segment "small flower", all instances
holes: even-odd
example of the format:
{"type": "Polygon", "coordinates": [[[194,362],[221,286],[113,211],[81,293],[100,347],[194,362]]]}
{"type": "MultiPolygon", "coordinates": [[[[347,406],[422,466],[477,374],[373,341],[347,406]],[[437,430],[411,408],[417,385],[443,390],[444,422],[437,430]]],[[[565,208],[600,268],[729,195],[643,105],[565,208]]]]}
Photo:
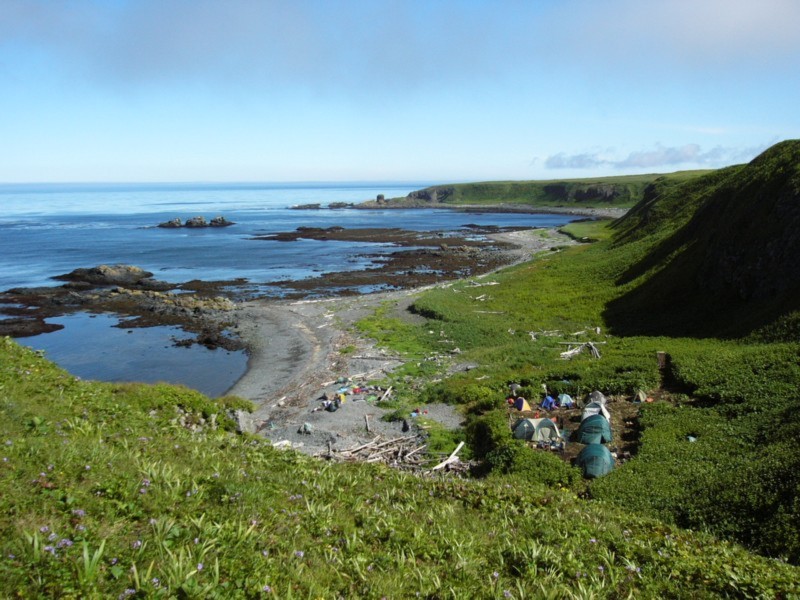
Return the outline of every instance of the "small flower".
{"type": "Polygon", "coordinates": [[[85,525],[79,524],[76,526],[76,530],[80,532],[82,532],[86,530],[86,527],[84,526],[85,525]]]}
{"type": "Polygon", "coordinates": [[[504,590],[503,594],[505,598],[510,598],[512,595],[510,591],[511,590],[504,590]]]}
{"type": "Polygon", "coordinates": [[[138,549],[142,547],[142,543],[141,540],[137,540],[132,543],[132,548],[134,549],[138,549]]]}
{"type": "Polygon", "coordinates": [[[500,576],[498,572],[496,571],[492,573],[492,578],[493,580],[497,580],[499,577],[500,576]]]}
{"type": "Polygon", "coordinates": [[[91,466],[89,465],[85,465],[85,470],[87,471],[91,470],[91,466]]]}
{"type": "Polygon", "coordinates": [[[157,588],[160,587],[160,581],[159,579],[154,577],[154,578],[151,579],[151,583],[153,586],[157,588]]]}
{"type": "Polygon", "coordinates": [[[598,566],[598,570],[601,572],[604,572],[604,566],[600,565],[602,566],[598,566]]]}
{"type": "Polygon", "coordinates": [[[594,538],[592,538],[588,541],[593,544],[597,543],[597,540],[594,538]]]}
{"type": "Polygon", "coordinates": [[[85,510],[81,509],[74,509],[72,512],[73,515],[77,517],[81,518],[85,516],[85,510]]]}
{"type": "Polygon", "coordinates": [[[70,547],[73,545],[73,541],[67,538],[63,538],[57,543],[57,547],[61,548],[70,547]]]}
{"type": "Polygon", "coordinates": [[[272,592],[272,588],[268,585],[264,585],[262,589],[262,591],[267,592],[265,593],[270,593],[272,592]]]}
{"type": "Polygon", "coordinates": [[[112,566],[117,564],[118,560],[115,556],[114,558],[111,558],[110,561],[109,561],[112,566]]]}
{"type": "Polygon", "coordinates": [[[201,563],[198,563],[196,569],[198,571],[202,571],[204,567],[204,565],[201,561],[201,563]]]}
{"type": "Polygon", "coordinates": [[[51,533],[48,537],[48,541],[54,541],[59,538],[58,537],[55,533],[51,533]]]}
{"type": "Polygon", "coordinates": [[[47,545],[43,547],[44,551],[49,552],[54,555],[56,554],[56,549],[51,545],[47,545]]]}
{"type": "Polygon", "coordinates": [[[300,550],[298,550],[294,552],[294,556],[298,558],[303,558],[304,556],[304,551],[300,550]]]}
{"type": "Polygon", "coordinates": [[[267,557],[269,556],[269,551],[265,549],[261,551],[262,556],[267,557]]]}
{"type": "Polygon", "coordinates": [[[151,481],[148,479],[146,478],[142,480],[142,486],[147,487],[148,487],[151,485],[151,481]]]}
{"type": "Polygon", "coordinates": [[[150,518],[149,521],[148,521],[151,526],[155,525],[157,522],[158,521],[154,518],[150,518]]]}
{"type": "Polygon", "coordinates": [[[147,494],[148,490],[145,488],[143,487],[139,489],[139,493],[142,494],[147,494]]]}
{"type": "Polygon", "coordinates": [[[39,531],[42,533],[46,533],[49,531],[49,527],[47,526],[43,526],[39,528],[39,531]]]}
{"type": "Polygon", "coordinates": [[[123,600],[128,597],[136,594],[136,590],[135,589],[127,588],[118,596],[119,600],[123,600]]]}

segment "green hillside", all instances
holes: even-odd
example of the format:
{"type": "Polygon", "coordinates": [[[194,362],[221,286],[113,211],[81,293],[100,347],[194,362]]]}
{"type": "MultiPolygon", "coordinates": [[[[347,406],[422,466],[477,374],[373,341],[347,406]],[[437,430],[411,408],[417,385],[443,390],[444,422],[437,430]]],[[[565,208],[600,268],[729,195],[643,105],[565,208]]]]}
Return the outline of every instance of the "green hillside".
{"type": "MultiPolygon", "coordinates": [[[[532,262],[421,294],[412,308],[426,322],[409,321],[390,303],[359,324],[362,330],[410,359],[393,377],[396,410],[427,400],[452,402],[464,411],[469,454],[482,464],[471,479],[417,476],[380,466],[333,464],[272,448],[265,439],[236,433],[227,411],[247,404],[233,398],[213,400],[181,387],[81,382],[8,338],[0,338],[0,589],[0,597],[105,598],[800,598],[800,567],[800,540],[800,343],[797,336],[796,271],[790,269],[796,230],[800,141],[780,143],[749,164],[700,175],[655,177],[642,185],[640,201],[623,220],[568,225],[574,237],[600,241],[567,248],[556,245],[532,262]],[[511,436],[505,397],[510,382],[519,382],[526,398],[540,398],[541,385],[579,397],[597,388],[611,397],[611,415],[627,414],[614,442],[632,449],[632,457],[609,475],[589,482],[554,452],[533,450],[511,436]],[[594,341],[603,356],[561,359],[566,342],[594,341]],[[628,399],[641,388],[656,401],[634,406],[628,399]],[[445,376],[454,361],[479,366],[445,376]],[[668,353],[666,367],[659,368],[656,352],[668,353]]],[[[432,443],[455,445],[432,428],[432,443]]]]}
{"type": "Polygon", "coordinates": [[[502,399],[510,382],[521,382],[525,397],[540,398],[542,383],[552,391],[581,396],[596,388],[617,398],[621,411],[638,389],[661,401],[641,406],[626,433],[635,455],[612,474],[589,485],[588,494],[686,527],[708,530],[772,556],[800,562],[800,459],[796,448],[800,432],[800,345],[798,341],[797,269],[790,273],[796,240],[799,141],[778,144],[748,165],[729,168],[681,183],[659,178],[648,187],[644,199],[620,221],[580,225],[580,235],[605,240],[594,244],[553,251],[537,260],[480,280],[498,285],[477,288],[470,281],[428,292],[418,299],[412,308],[429,321],[416,331],[405,329],[399,342],[394,329],[373,322],[372,331],[385,331],[385,343],[409,346],[416,340],[418,356],[442,350],[442,338],[460,350],[459,360],[481,366],[439,382],[436,373],[421,393],[428,398],[461,404],[469,416],[472,447],[499,472],[522,473],[535,480],[571,486],[571,473],[546,456],[528,451],[510,438],[502,399]],[[599,342],[601,360],[584,353],[569,361],[559,358],[567,342],[599,342]],[[667,368],[659,369],[656,352],[668,353],[667,368]]]}
{"type": "Polygon", "coordinates": [[[224,410],[239,404],[231,400],[212,401],[195,392],[173,386],[117,385],[78,381],[37,354],[5,338],[0,341],[0,440],[0,509],[3,515],[0,542],[0,596],[11,598],[389,598],[508,598],[777,597],[800,594],[799,569],[749,554],[744,549],[622,510],[581,500],[565,489],[551,489],[521,477],[494,477],[483,481],[420,477],[372,465],[335,465],[274,448],[264,439],[234,433],[224,410]]]}
{"type": "Polygon", "coordinates": [[[635,283],[631,291],[609,304],[607,318],[616,331],[702,335],[742,335],[800,307],[800,271],[796,263],[800,245],[800,143],[789,141],[775,146],[747,165],[722,170],[681,186],[668,181],[658,181],[646,190],[647,200],[638,205],[616,224],[618,244],[624,245],[642,242],[652,248],[640,259],[633,262],[617,280],[620,285],[635,283]]]}
{"type": "Polygon", "coordinates": [[[389,202],[401,204],[406,203],[452,205],[491,205],[496,204],[530,206],[583,208],[596,207],[631,207],[643,197],[645,189],[656,179],[666,179],[670,181],[681,182],[701,175],[707,171],[688,171],[664,175],[641,175],[606,177],[587,179],[528,181],[506,181],[451,184],[433,186],[412,192],[405,198],[394,199],[389,202]]]}

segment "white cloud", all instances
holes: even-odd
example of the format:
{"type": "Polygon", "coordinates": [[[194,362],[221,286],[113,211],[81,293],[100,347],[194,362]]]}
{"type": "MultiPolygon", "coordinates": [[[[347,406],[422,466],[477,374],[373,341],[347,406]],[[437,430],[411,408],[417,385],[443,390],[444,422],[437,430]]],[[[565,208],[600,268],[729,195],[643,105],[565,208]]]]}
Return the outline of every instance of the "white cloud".
{"type": "Polygon", "coordinates": [[[633,151],[623,158],[611,158],[598,152],[591,152],[569,155],[563,152],[548,157],[544,163],[547,169],[588,169],[604,167],[619,169],[637,170],[688,165],[699,167],[718,167],[748,161],[765,149],[767,145],[757,148],[736,148],[717,146],[705,151],[697,144],[692,143],[681,146],[668,147],[657,144],[654,149],[633,151]]]}

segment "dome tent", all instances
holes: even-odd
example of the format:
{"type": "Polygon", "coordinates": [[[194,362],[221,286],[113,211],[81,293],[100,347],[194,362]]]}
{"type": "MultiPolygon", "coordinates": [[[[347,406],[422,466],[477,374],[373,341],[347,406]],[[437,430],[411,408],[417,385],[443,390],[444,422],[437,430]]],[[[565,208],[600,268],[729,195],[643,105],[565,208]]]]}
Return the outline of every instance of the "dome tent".
{"type": "Polygon", "coordinates": [[[540,418],[538,419],[521,419],[516,422],[512,428],[513,436],[517,439],[536,442],[555,442],[559,440],[561,435],[556,424],[548,418],[540,418]]]}
{"type": "Polygon", "coordinates": [[[583,473],[584,477],[589,478],[596,478],[607,474],[613,470],[615,464],[613,457],[608,449],[601,444],[588,444],[580,453],[576,459],[575,464],[583,473]]]}
{"type": "Polygon", "coordinates": [[[584,407],[582,414],[581,421],[585,420],[590,417],[596,415],[602,415],[606,420],[610,420],[610,414],[604,404],[597,401],[592,401],[584,407]]]}
{"type": "Polygon", "coordinates": [[[612,441],[612,434],[609,422],[602,414],[595,414],[583,420],[575,435],[574,440],[582,444],[597,444],[608,443],[612,441]]]}

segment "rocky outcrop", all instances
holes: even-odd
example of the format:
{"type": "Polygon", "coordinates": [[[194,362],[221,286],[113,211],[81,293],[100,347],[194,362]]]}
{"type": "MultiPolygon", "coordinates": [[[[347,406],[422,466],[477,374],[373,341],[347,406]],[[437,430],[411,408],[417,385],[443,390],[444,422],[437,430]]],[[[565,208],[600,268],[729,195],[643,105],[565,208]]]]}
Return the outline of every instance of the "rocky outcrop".
{"type": "Polygon", "coordinates": [[[432,187],[414,191],[408,194],[407,198],[410,200],[420,201],[428,203],[436,203],[445,202],[453,194],[454,189],[450,187],[432,187]]]}
{"type": "Polygon", "coordinates": [[[175,229],[184,227],[189,228],[223,227],[227,227],[236,224],[233,222],[228,220],[222,216],[217,216],[208,221],[204,216],[197,216],[187,219],[185,223],[179,218],[175,218],[165,222],[159,223],[158,228],[168,228],[175,229]]]}
{"type": "MultiPolygon", "coordinates": [[[[153,279],[153,273],[144,270],[136,266],[117,264],[115,265],[101,265],[90,268],[78,268],[67,274],[55,276],[54,279],[72,282],[74,284],[88,284],[88,287],[95,286],[120,286],[133,289],[163,290],[173,288],[171,284],[153,279]]],[[[74,287],[83,287],[79,285],[74,287]]]]}
{"type": "Polygon", "coordinates": [[[546,184],[543,188],[545,193],[556,201],[571,202],[611,202],[621,196],[620,187],[614,184],[579,184],[563,182],[563,183],[546,184]]]}

